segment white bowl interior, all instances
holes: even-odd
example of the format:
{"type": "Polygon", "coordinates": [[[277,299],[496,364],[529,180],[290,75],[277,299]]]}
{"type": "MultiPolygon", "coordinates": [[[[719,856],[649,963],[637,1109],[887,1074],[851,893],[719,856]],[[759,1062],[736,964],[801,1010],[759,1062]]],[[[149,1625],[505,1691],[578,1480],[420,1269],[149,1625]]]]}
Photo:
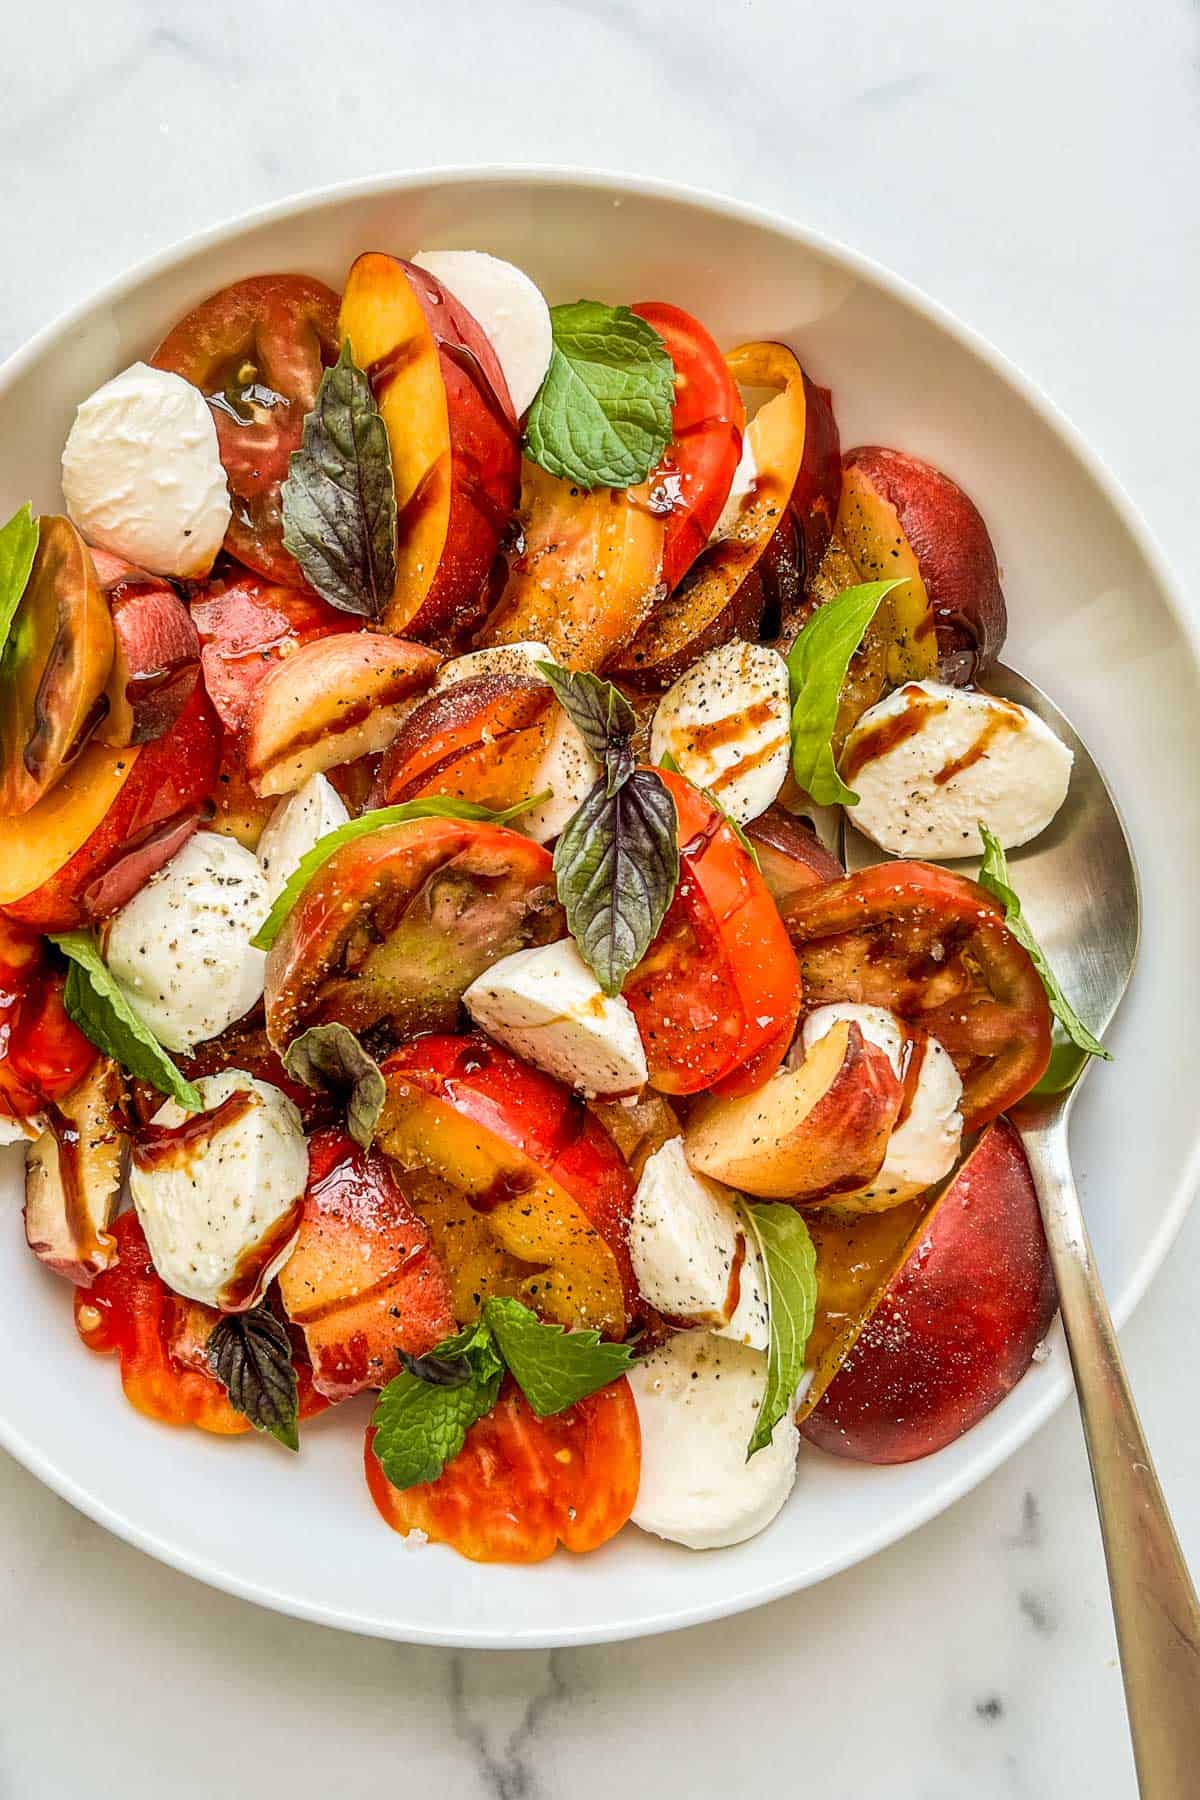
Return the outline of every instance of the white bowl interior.
{"type": "MultiPolygon", "coordinates": [[[[525,266],[554,300],[669,298],[697,312],[724,345],[763,334],[794,344],[814,378],[833,387],[844,445],[871,440],[901,446],[943,465],[979,501],[995,536],[1011,612],[1007,658],[1046,687],[1097,752],[1130,825],[1144,883],[1145,927],[1141,964],[1111,1039],[1117,1063],[1097,1070],[1079,1101],[1072,1141],[1098,1253],[1118,1320],[1126,1316],[1168,1247],[1190,1196],[1197,1143],[1180,1024],[1200,1014],[1200,972],[1189,910],[1171,899],[1197,891],[1200,836],[1190,774],[1200,763],[1196,656],[1154,552],[1112,485],[1022,381],[927,303],[858,260],[742,209],[625,181],[518,173],[414,177],[343,191],[224,230],[151,266],[46,333],[0,371],[0,517],[28,496],[44,510],[58,506],[57,460],[77,400],[153,345],[173,319],[212,290],[238,277],[279,268],[312,272],[335,284],[363,248],[484,247],[525,266]]],[[[361,1476],[362,1401],[310,1426],[298,1463],[265,1442],[228,1442],[151,1425],[121,1402],[114,1363],[85,1353],[72,1330],[69,1293],[23,1250],[17,1153],[0,1162],[10,1224],[0,1271],[0,1442],[75,1504],[149,1552],[229,1590],[324,1622],[415,1641],[524,1646],[638,1635],[728,1613],[820,1579],[912,1529],[980,1479],[1046,1417],[1070,1380],[1061,1344],[979,1428],[929,1461],[884,1471],[804,1452],[793,1499],[767,1533],[737,1549],[698,1556],[628,1531],[601,1553],[525,1569],[475,1567],[438,1548],[408,1549],[378,1521],[361,1476]]]]}

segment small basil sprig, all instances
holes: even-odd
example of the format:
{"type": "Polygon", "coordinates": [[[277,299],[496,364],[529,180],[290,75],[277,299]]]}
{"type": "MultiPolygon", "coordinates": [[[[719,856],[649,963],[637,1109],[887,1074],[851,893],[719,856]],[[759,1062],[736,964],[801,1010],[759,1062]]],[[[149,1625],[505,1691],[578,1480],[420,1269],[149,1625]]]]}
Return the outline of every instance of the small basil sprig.
{"type": "Polygon", "coordinates": [[[78,931],[54,935],[50,939],[70,960],[63,1000],[67,1015],[89,1041],[115,1060],[129,1073],[148,1082],[192,1113],[203,1110],[203,1100],[196,1086],[186,1079],[136,1011],[103,960],[98,945],[88,933],[78,931]]]}
{"type": "Polygon", "coordinates": [[[282,1058],[285,1071],[293,1079],[318,1092],[331,1092],[346,1098],[346,1123],[350,1135],[364,1150],[370,1148],[386,1099],[386,1085],[379,1067],[349,1028],[339,1022],[311,1026],[289,1044],[282,1058]]]}
{"type": "MultiPolygon", "coordinates": [[[[742,826],[724,807],[718,798],[709,788],[698,789],[733,833],[741,846],[757,868],[762,868],[756,847],[748,837],[742,826]]],[[[668,749],[659,760],[659,767],[685,780],[676,760],[668,749]]]]}
{"type": "Polygon", "coordinates": [[[347,339],[335,364],[324,372],[314,407],[305,417],[301,447],[290,456],[288,475],[282,486],[283,546],[295,557],[308,582],[332,607],[377,620],[391,597],[397,577],[397,510],[389,438],[366,374],[356,365],[347,339]]]}
{"type": "Polygon", "coordinates": [[[267,1306],[262,1304],[243,1313],[222,1315],[209,1334],[207,1353],[210,1369],[226,1389],[231,1405],[251,1422],[256,1429],[267,1433],[291,1451],[299,1450],[298,1407],[298,1385],[287,1329],[267,1306]]]}
{"type": "Polygon", "coordinates": [[[538,1417],[559,1413],[625,1374],[634,1362],[628,1345],[602,1341],[594,1330],[564,1331],[561,1326],[545,1324],[517,1299],[492,1297],[485,1302],[480,1319],[421,1357],[401,1356],[405,1368],[382,1390],[373,1417],[374,1453],[387,1479],[399,1489],[435,1480],[461,1450],[471,1426],[495,1407],[506,1367],[538,1417]]]}
{"type": "Polygon", "coordinates": [[[578,948],[606,994],[615,996],[654,940],[680,876],[676,808],[657,770],[636,767],[631,745],[636,722],[632,707],[611,684],[590,673],[571,673],[545,661],[536,663],[604,770],[560,835],[554,853],[557,893],[578,948]]]}
{"type": "Polygon", "coordinates": [[[818,805],[856,804],[858,797],[841,779],[834,764],[831,742],[836,725],[841,692],[851,661],[885,596],[901,583],[900,578],[850,587],[817,607],[796,638],[787,657],[791,697],[792,766],[796,782],[818,805]]]}
{"type": "Polygon", "coordinates": [[[1063,992],[1046,958],[1023,915],[1020,900],[1011,884],[1005,852],[999,840],[983,822],[978,826],[984,846],[984,855],[978,879],[980,884],[1004,906],[1007,929],[1030,956],[1045,991],[1051,1010],[1073,1045],[1087,1055],[1110,1061],[1113,1056],[1081,1021],[1063,992]]]}
{"type": "Polygon", "coordinates": [[[26,588],[39,541],[40,523],[33,515],[30,504],[26,502],[0,529],[0,656],[6,646],[18,606],[26,588]]]}
{"type": "Polygon", "coordinates": [[[324,835],[304,856],[293,872],[252,941],[252,947],[270,951],[288,916],[306,887],[324,864],[347,843],[395,824],[431,817],[455,818],[504,825],[552,796],[548,789],[499,812],[476,803],[447,796],[432,796],[370,811],[324,835]]]}
{"type": "Polygon", "coordinates": [[[675,368],[662,340],[650,324],[629,309],[584,300],[551,308],[553,345],[549,369],[528,413],[524,449],[529,459],[552,474],[584,488],[633,486],[649,477],[671,440],[675,368]]]}
{"type": "Polygon", "coordinates": [[[741,1202],[740,1212],[758,1247],[768,1289],[769,1340],[767,1379],[756,1423],[747,1448],[747,1460],[769,1444],[776,1424],[792,1405],[805,1365],[806,1346],[814,1324],[817,1294],[815,1249],[802,1215],[788,1205],[741,1202]]]}

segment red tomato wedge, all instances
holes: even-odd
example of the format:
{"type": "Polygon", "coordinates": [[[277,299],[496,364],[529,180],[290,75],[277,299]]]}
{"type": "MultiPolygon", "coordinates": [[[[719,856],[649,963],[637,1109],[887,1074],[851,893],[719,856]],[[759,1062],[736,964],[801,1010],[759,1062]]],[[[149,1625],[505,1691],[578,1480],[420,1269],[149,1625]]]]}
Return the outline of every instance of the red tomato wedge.
{"type": "Polygon", "coordinates": [[[962,1078],[964,1129],[973,1133],[1015,1103],[1039,1081],[1050,1059],[1052,1018],[1042,983],[1027,953],[1007,929],[1003,911],[983,888],[961,876],[925,863],[893,861],[792,896],[783,912],[801,964],[808,1007],[844,1000],[887,1008],[939,1039],[951,1055],[962,1078]]]}
{"type": "Polygon", "coordinates": [[[0,1114],[23,1119],[39,1111],[44,1104],[59,1100],[81,1081],[96,1059],[96,1049],[67,1017],[63,1007],[64,976],[47,968],[46,952],[39,938],[0,917],[0,1114]]]}
{"type": "Polygon", "coordinates": [[[204,393],[215,421],[220,455],[229,484],[233,515],[224,540],[229,553],[275,582],[303,585],[298,563],[284,549],[281,492],[292,452],[300,447],[304,416],[313,406],[325,367],[337,360],[339,297],[322,283],[306,276],[284,274],[252,277],[218,291],[185,316],[162,341],[151,360],[154,366],[179,374],[204,393]]]}
{"type": "Polygon", "coordinates": [[[205,688],[226,731],[239,732],[244,725],[256,687],[279,660],[317,638],[344,632],[351,626],[346,614],[335,611],[308,590],[274,584],[251,572],[239,571],[235,576],[212,582],[191,601],[190,613],[201,640],[201,663],[205,688]]]}
{"type": "Polygon", "coordinates": [[[675,396],[672,415],[672,442],[651,481],[652,489],[662,489],[670,501],[662,558],[662,578],[668,591],[673,589],[705,547],[727,499],[740,456],[745,417],[743,401],[723,355],[707,331],[692,315],[667,302],[644,302],[630,309],[649,323],[663,340],[675,368],[675,396]]]}
{"type": "Polygon", "coordinates": [[[801,1007],[801,981],[796,959],[769,889],[728,823],[707,798],[678,775],[661,772],[677,807],[681,873],[679,886],[655,941],[623,989],[646,1047],[650,1084],[666,1093],[690,1095],[730,1081],[721,1091],[740,1092],[766,1081],[785,1056],[801,1007]]]}
{"type": "MultiPolygon", "coordinates": [[[[171,1348],[196,1339],[196,1323],[208,1314],[213,1323],[218,1315],[172,1293],[156,1273],[137,1214],[129,1210],[110,1227],[118,1246],[118,1260],[75,1296],[75,1325],[84,1344],[97,1353],[118,1353],[123,1391],[132,1406],[147,1417],[175,1426],[193,1426],[216,1435],[237,1435],[250,1430],[250,1422],[230,1405],[221,1382],[189,1361],[182,1362],[171,1348]]],[[[300,1386],[300,1416],[305,1419],[325,1409],[327,1402],[314,1392],[306,1366],[296,1368],[300,1386]]]]}
{"type": "Polygon", "coordinates": [[[372,1499],[388,1526],[403,1534],[418,1530],[475,1562],[535,1563],[547,1559],[560,1543],[576,1554],[596,1549],[613,1537],[629,1519],[637,1496],[642,1461],[638,1412],[624,1377],[559,1414],[539,1420],[513,1382],[507,1380],[494,1411],[472,1426],[463,1448],[435,1481],[399,1491],[389,1483],[372,1451],[374,1432],[368,1429],[365,1452],[366,1479],[372,1499]]]}

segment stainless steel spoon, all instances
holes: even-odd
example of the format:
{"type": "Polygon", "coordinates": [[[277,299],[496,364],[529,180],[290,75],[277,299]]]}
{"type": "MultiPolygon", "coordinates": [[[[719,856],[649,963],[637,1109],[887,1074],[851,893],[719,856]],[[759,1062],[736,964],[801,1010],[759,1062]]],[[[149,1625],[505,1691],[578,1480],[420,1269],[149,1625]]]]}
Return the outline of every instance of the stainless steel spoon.
{"type": "MultiPolygon", "coordinates": [[[[1033,1171],[1056,1277],[1100,1518],[1140,1793],[1144,1800],[1193,1800],[1200,1791],[1200,1607],[1141,1428],[1097,1271],[1070,1163],[1068,1128],[1071,1106],[1093,1060],[1066,1046],[1056,1051],[1047,1078],[1014,1112],[1033,1171]]],[[[1075,754],[1069,797],[1049,830],[1009,860],[1024,911],[1064,990],[1083,1020],[1102,1037],[1126,990],[1139,946],[1140,906],[1137,870],[1124,826],[1100,771],[1071,725],[1040,689],[1011,669],[998,665],[989,672],[987,688],[1038,713],[1075,754]]],[[[887,859],[884,853],[847,824],[844,835],[845,862],[850,871],[887,859]]],[[[944,865],[974,875],[978,862],[944,865]]]]}

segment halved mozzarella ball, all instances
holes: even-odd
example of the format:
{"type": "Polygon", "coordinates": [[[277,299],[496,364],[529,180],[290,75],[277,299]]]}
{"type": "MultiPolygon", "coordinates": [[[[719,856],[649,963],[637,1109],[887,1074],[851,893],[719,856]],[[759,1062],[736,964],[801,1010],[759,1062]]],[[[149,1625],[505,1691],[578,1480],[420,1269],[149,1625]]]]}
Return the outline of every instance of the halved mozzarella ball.
{"type": "Polygon", "coordinates": [[[746,431],[743,435],[740,455],[731,486],[723,508],[709,539],[711,544],[732,536],[738,523],[744,502],[756,486],[758,470],[750,433],[746,431]]]}
{"type": "Polygon", "coordinates": [[[795,1479],[798,1432],[789,1412],[776,1425],[770,1443],[747,1461],[746,1451],[766,1384],[767,1354],[702,1331],[679,1332],[632,1369],[628,1377],[637,1407],[642,1437],[642,1463],[639,1493],[631,1518],[641,1529],[698,1550],[739,1543],[767,1527],[786,1501],[795,1479]]]}
{"type": "Polygon", "coordinates": [[[503,371],[517,417],[524,414],[541,386],[550,362],[553,345],[550,312],[543,295],[528,275],[513,265],[488,253],[465,250],[418,252],[411,260],[439,280],[473,316],[491,343],[503,371]]]}
{"type": "Polygon", "coordinates": [[[1049,825],[1066,798],[1074,755],[1030,710],[980,691],[923,681],[908,683],[865,712],[846,741],[840,765],[843,778],[860,798],[847,812],[857,829],[892,854],[936,861],[969,857],[980,853],[979,821],[987,825],[1007,850],[1025,844],[1049,825]]]}
{"type": "Polygon", "coordinates": [[[962,1135],[962,1082],[950,1056],[936,1037],[913,1037],[895,1016],[881,1008],[849,1003],[835,1003],[813,1010],[803,1023],[802,1044],[806,1053],[839,1022],[857,1022],[865,1038],[886,1053],[899,1079],[906,1080],[912,1075],[912,1057],[920,1058],[906,1112],[890,1136],[883,1165],[869,1187],[836,1197],[840,1204],[853,1205],[862,1210],[884,1210],[920,1194],[948,1175],[958,1157],[962,1135]]]}
{"type": "Polygon", "coordinates": [[[652,1308],[674,1320],[686,1320],[761,1351],[769,1347],[769,1318],[765,1278],[754,1234],[747,1231],[727,1188],[692,1171],[685,1158],[682,1138],[672,1138],[648,1157],[637,1187],[629,1225],[629,1248],[640,1293],[652,1308]]]}
{"type": "Polygon", "coordinates": [[[272,904],[278,897],[303,858],[322,838],[349,821],[349,814],[341,798],[326,776],[319,773],[312,776],[299,788],[279,802],[262,834],[256,852],[272,904]]]}
{"type": "Polygon", "coordinates": [[[655,712],[651,733],[651,758],[657,765],[668,752],[687,781],[710,791],[729,815],[742,824],[764,812],[778,794],[787,775],[790,757],[790,717],[788,672],[782,656],[768,646],[736,640],[708,651],[665,693],[655,712]]]}
{"type": "Polygon", "coordinates": [[[517,1054],[589,1097],[628,1095],[639,1092],[647,1080],[647,1062],[633,1013],[623,997],[605,995],[570,937],[555,943],[519,951],[501,959],[469,986],[462,997],[474,1022],[517,1054]]]}
{"type": "Polygon", "coordinates": [[[271,904],[268,883],[254,855],[230,837],[204,831],[195,833],[182,848],[106,925],[105,954],[110,970],[141,1019],[168,1050],[182,1052],[219,1033],[250,1010],[262,996],[266,955],[250,945],[271,904]]]}
{"type": "MultiPolygon", "coordinates": [[[[550,790],[548,798],[516,820],[521,831],[539,843],[546,843],[559,834],[593,786],[600,770],[579,730],[557,700],[553,703],[553,724],[547,748],[530,782],[533,794],[550,790]]],[[[513,675],[545,681],[535,664],[555,661],[546,645],[536,642],[522,642],[479,650],[448,661],[440,668],[431,692],[437,692],[459,681],[495,674],[513,675]]]]}
{"type": "Polygon", "coordinates": [[[164,1282],[178,1294],[225,1311],[243,1311],[256,1304],[295,1246],[308,1174],[307,1146],[298,1109],[277,1087],[234,1068],[198,1081],[205,1113],[194,1116],[169,1099],[154,1116],[150,1130],[134,1143],[129,1186],[155,1267],[164,1282]],[[169,1134],[182,1125],[187,1129],[173,1140],[169,1134]]]}
{"type": "Polygon", "coordinates": [[[232,513],[213,417],[201,392],[179,375],[138,362],[108,382],[79,406],[62,455],[62,487],[69,515],[88,542],[108,550],[149,571],[167,576],[194,577],[207,573],[223,540],[232,513]]]}

